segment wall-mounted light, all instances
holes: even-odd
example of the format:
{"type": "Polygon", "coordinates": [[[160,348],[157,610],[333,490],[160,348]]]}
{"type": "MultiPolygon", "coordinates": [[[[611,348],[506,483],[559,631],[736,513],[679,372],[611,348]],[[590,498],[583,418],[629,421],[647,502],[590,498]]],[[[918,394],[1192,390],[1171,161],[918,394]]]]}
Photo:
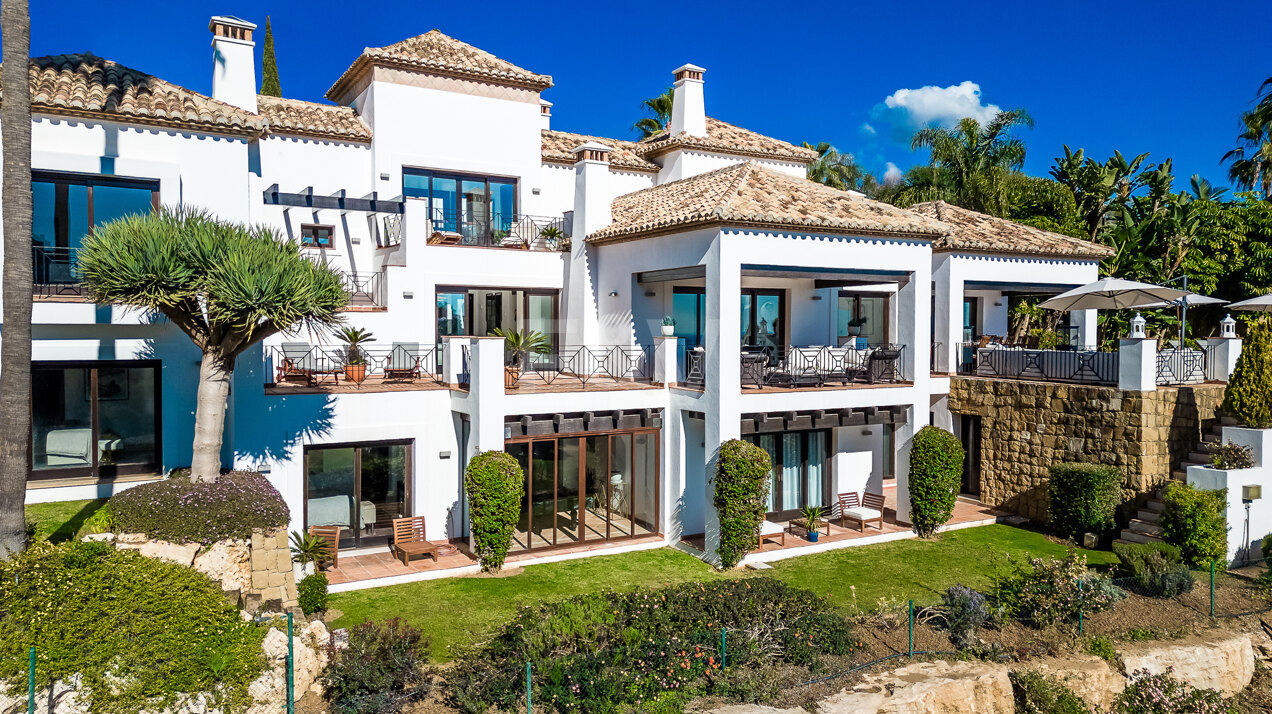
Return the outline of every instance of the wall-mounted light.
{"type": "Polygon", "coordinates": [[[656,291],[650,290],[649,290],[645,292],[645,296],[648,297],[656,297],[657,295],[656,291]]]}
{"type": "Polygon", "coordinates": [[[994,307],[1001,307],[1003,303],[1001,302],[995,302],[993,303],[994,307]]]}
{"type": "Polygon", "coordinates": [[[608,293],[609,298],[610,297],[618,297],[618,292],[616,291],[612,291],[608,293]]]}
{"type": "Polygon", "coordinates": [[[413,292],[409,291],[404,291],[402,294],[403,299],[413,299],[413,292]]]}
{"type": "Polygon", "coordinates": [[[532,188],[531,191],[532,191],[532,195],[540,195],[542,189],[538,188],[532,188]]]}
{"type": "Polygon", "coordinates": [[[387,173],[380,173],[379,177],[381,181],[386,181],[390,180],[390,174],[386,172],[387,173]]]}
{"type": "Polygon", "coordinates": [[[448,451],[443,451],[439,452],[439,459],[451,459],[451,451],[447,450],[448,451]]]}
{"type": "Polygon", "coordinates": [[[872,433],[871,429],[867,427],[868,428],[863,428],[861,432],[863,436],[870,436],[872,433]]]}
{"type": "Polygon", "coordinates": [[[1242,487],[1242,498],[1244,502],[1248,502],[1261,499],[1261,485],[1246,485],[1242,487]]]}
{"type": "Polygon", "coordinates": [[[816,301],[821,301],[824,297],[820,294],[814,294],[811,296],[811,300],[816,301]]]}
{"type": "Polygon", "coordinates": [[[504,438],[507,439],[512,438],[512,426],[506,423],[504,431],[504,438]]]}

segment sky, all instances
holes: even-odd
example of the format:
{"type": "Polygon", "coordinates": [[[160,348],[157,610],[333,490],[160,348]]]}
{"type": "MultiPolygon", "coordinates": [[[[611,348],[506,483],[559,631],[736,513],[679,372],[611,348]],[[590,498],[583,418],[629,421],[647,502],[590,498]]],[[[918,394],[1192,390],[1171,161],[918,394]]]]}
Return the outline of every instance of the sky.
{"type": "Polygon", "coordinates": [[[1265,28],[1272,26],[1272,2],[1174,1],[941,3],[918,0],[861,3],[741,2],[648,3],[406,2],[191,0],[179,2],[72,0],[32,1],[32,55],[90,52],[210,95],[213,64],[207,22],[214,14],[234,15],[262,25],[270,15],[284,97],[317,101],[366,46],[385,46],[434,28],[534,72],[553,75],[555,85],[542,95],[554,103],[552,128],[624,139],[637,138],[630,125],[641,116],[640,101],[669,87],[674,68],[689,62],[706,68],[706,103],[709,116],[792,142],[831,142],[881,178],[927,161],[926,154],[909,150],[909,136],[921,125],[951,125],[963,116],[990,117],[997,108],[1026,108],[1036,127],[1018,132],[1028,147],[1025,171],[1044,177],[1066,143],[1102,160],[1118,149],[1128,156],[1148,152],[1150,163],[1172,157],[1180,190],[1194,172],[1228,186],[1221,156],[1233,145],[1238,118],[1272,70],[1265,28]]]}

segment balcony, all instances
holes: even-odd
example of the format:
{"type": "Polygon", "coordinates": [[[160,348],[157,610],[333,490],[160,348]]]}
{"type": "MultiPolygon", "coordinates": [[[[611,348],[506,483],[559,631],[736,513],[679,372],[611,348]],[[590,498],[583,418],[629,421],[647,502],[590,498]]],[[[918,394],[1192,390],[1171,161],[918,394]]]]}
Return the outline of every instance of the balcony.
{"type": "Polygon", "coordinates": [[[385,282],[386,282],[384,271],[339,271],[345,291],[349,297],[348,311],[377,311],[387,309],[385,282]]]}
{"type": "MultiPolygon", "coordinates": [[[[1118,386],[1121,366],[1120,351],[1104,351],[1097,347],[1077,346],[1061,346],[1056,349],[1042,349],[983,340],[976,343],[960,343],[957,348],[958,375],[1004,379],[1027,380],[1107,386],[1118,386]]],[[[1174,386],[1204,383],[1207,378],[1207,353],[1201,350],[1172,348],[1158,351],[1155,357],[1157,386],[1174,386]]]]}
{"type": "Polygon", "coordinates": [[[267,394],[300,394],[358,392],[412,391],[446,388],[442,376],[437,372],[438,350],[436,346],[413,343],[395,343],[389,348],[360,348],[364,361],[350,360],[348,348],[343,346],[330,347],[296,342],[264,347],[264,363],[267,394]]]}
{"type": "MultiPolygon", "coordinates": [[[[905,368],[905,345],[882,343],[857,346],[816,346],[780,348],[742,348],[740,355],[740,384],[744,393],[851,388],[909,383],[905,368]]],[[[706,350],[700,346],[684,351],[681,383],[690,388],[702,389],[705,385],[708,366],[706,350]]]]}
{"type": "Polygon", "coordinates": [[[40,245],[33,245],[32,249],[33,261],[33,297],[40,300],[54,300],[80,301],[84,298],[78,262],[77,248],[40,245]]]}
{"type": "Polygon", "coordinates": [[[572,224],[572,215],[551,217],[520,214],[493,214],[489,217],[471,215],[458,218],[449,212],[437,209],[431,211],[428,244],[433,245],[464,246],[543,251],[561,251],[569,249],[572,224]]]}
{"type": "Polygon", "coordinates": [[[608,391],[653,388],[653,356],[651,348],[625,345],[590,346],[567,346],[553,347],[549,354],[528,356],[521,367],[510,366],[505,369],[505,386],[508,391],[520,394],[551,392],[608,391]]]}

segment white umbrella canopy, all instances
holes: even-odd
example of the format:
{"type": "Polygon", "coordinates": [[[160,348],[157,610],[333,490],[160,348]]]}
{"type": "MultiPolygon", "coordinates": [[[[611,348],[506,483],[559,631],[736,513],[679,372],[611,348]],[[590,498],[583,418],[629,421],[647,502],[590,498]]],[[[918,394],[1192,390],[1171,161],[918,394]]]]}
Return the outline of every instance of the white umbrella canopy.
{"type": "Polygon", "coordinates": [[[1174,301],[1191,294],[1189,291],[1140,282],[1114,278],[1105,278],[1063,293],[1040,303],[1040,307],[1060,311],[1068,311],[1092,309],[1125,309],[1139,307],[1153,303],[1174,301]]]}
{"type": "Polygon", "coordinates": [[[1190,307],[1208,305],[1226,304],[1228,301],[1218,298],[1193,293],[1189,293],[1186,297],[1172,301],[1165,301],[1135,306],[1136,308],[1149,309],[1176,307],[1183,305],[1190,307]]]}
{"type": "Polygon", "coordinates": [[[1267,312],[1272,312],[1272,293],[1243,301],[1236,302],[1229,305],[1230,309],[1237,310],[1267,312]]]}

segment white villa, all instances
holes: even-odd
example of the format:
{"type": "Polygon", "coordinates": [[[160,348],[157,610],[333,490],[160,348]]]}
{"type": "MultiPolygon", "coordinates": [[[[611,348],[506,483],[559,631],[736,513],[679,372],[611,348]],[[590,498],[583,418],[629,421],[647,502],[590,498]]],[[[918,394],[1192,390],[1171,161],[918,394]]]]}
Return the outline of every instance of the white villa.
{"type": "MultiPolygon", "coordinates": [[[[199,353],[179,328],[155,317],[86,301],[77,285],[76,248],[94,224],[172,203],[201,206],[228,220],[268,224],[344,274],[349,295],[348,324],[374,333],[364,374],[345,367],[345,346],[331,334],[277,335],[238,360],[225,432],[224,466],[264,472],[289,502],[294,529],[339,524],[349,557],[384,552],[394,517],[425,516],[429,538],[463,544],[468,530],[461,476],[468,458],[482,450],[507,450],[527,469],[527,503],[512,549],[540,558],[693,542],[712,559],[718,537],[710,476],[715,449],[729,438],[751,439],[775,459],[769,520],[782,524],[807,505],[834,506],[838,493],[885,493],[891,527],[908,517],[907,462],[912,435],[929,422],[956,431],[978,455],[981,423],[950,408],[951,381],[967,371],[987,381],[1021,378],[1142,391],[1228,374],[1161,376],[1155,344],[1121,355],[1083,350],[1096,342],[1094,310],[1067,316],[1068,350],[1004,349],[990,361],[986,349],[1006,340],[1009,296],[1055,294],[1095,280],[1105,247],[937,203],[903,209],[805,180],[814,152],[707,115],[706,70],[689,63],[674,70],[674,112],[666,132],[641,142],[552,130],[551,76],[531,72],[434,30],[357,56],[320,103],[258,96],[252,22],[215,16],[209,25],[216,58],[209,96],[87,53],[32,58],[34,230],[33,422],[29,503],[103,497],[189,464],[199,353]],[[541,331],[551,347],[510,370],[496,328],[541,331]]],[[[972,468],[966,491],[979,495],[972,468]]]]}

